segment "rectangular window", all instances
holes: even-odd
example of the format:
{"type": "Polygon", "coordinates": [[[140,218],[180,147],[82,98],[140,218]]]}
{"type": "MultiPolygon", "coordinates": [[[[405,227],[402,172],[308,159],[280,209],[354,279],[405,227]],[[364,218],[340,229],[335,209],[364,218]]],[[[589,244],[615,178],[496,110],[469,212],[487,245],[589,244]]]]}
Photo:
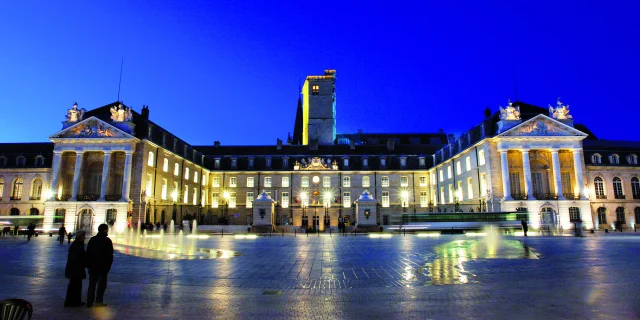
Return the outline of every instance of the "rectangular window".
{"type": "Polygon", "coordinates": [[[323,176],[323,187],[327,188],[331,187],[331,178],[329,176],[325,176],[324,178],[323,176]]]}
{"type": "Polygon", "coordinates": [[[218,208],[219,206],[218,200],[219,194],[217,192],[213,192],[215,193],[212,193],[212,207],[214,208],[218,208]]]}
{"type": "Polygon", "coordinates": [[[207,173],[204,173],[202,176],[202,186],[206,186],[207,182],[206,179],[207,181],[207,173]]]}
{"type": "Polygon", "coordinates": [[[443,182],[444,178],[444,175],[442,170],[440,171],[439,172],[439,181],[442,182],[443,182]]]}
{"type": "Polygon", "coordinates": [[[382,194],[382,207],[388,207],[390,206],[390,202],[389,191],[383,191],[382,194]]]}
{"type": "Polygon", "coordinates": [[[440,189],[440,198],[443,204],[447,203],[446,202],[445,197],[445,189],[446,188],[442,187],[440,189]]]}
{"type": "Polygon", "coordinates": [[[179,176],[179,170],[180,172],[179,166],[178,162],[177,164],[176,162],[174,165],[174,176],[179,176]]]}
{"type": "Polygon", "coordinates": [[[194,183],[198,183],[198,173],[196,170],[194,173],[194,183]]]}
{"type": "Polygon", "coordinates": [[[194,187],[193,192],[193,202],[192,200],[193,205],[197,205],[197,199],[198,191],[197,187],[194,187]]]}
{"type": "Polygon", "coordinates": [[[312,95],[319,95],[319,85],[315,84],[317,85],[312,85],[312,95]]]}
{"type": "Polygon", "coordinates": [[[145,194],[147,197],[151,195],[153,190],[152,189],[153,185],[152,174],[147,174],[147,177],[145,194]]]}
{"type": "Polygon", "coordinates": [[[251,208],[253,207],[254,193],[255,192],[247,192],[246,197],[246,208],[251,208]]]}
{"type": "Polygon", "coordinates": [[[510,185],[511,193],[514,194],[520,194],[521,192],[519,174],[520,173],[516,172],[514,173],[509,173],[510,185]]]}
{"type": "Polygon", "coordinates": [[[264,180],[264,187],[267,188],[271,188],[272,186],[272,178],[270,177],[265,177],[264,180]]]}
{"type": "Polygon", "coordinates": [[[172,196],[172,200],[175,202],[177,202],[179,195],[178,183],[176,182],[173,183],[173,188],[171,196],[172,196]]]}
{"type": "Polygon", "coordinates": [[[164,172],[168,172],[169,162],[168,158],[164,158],[163,161],[163,170],[164,172]]]}
{"type": "Polygon", "coordinates": [[[462,173],[462,169],[461,162],[459,161],[457,162],[456,163],[456,174],[459,175],[462,173]]]}
{"type": "Polygon", "coordinates": [[[479,165],[484,165],[485,163],[485,151],[483,150],[479,150],[478,155],[478,159],[479,165]]]}
{"type": "Polygon", "coordinates": [[[452,178],[452,167],[450,164],[447,168],[447,178],[450,179],[452,178]]]}
{"type": "Polygon", "coordinates": [[[289,177],[282,177],[282,187],[290,187],[290,181],[289,177]]]}
{"type": "Polygon", "coordinates": [[[578,207],[570,207],[569,210],[570,218],[570,222],[574,222],[581,221],[580,210],[578,207]]]}
{"type": "Polygon", "coordinates": [[[343,161],[343,163],[344,167],[348,167],[349,165],[349,160],[348,158],[344,158],[343,161]]]}
{"type": "Polygon", "coordinates": [[[387,176],[382,176],[381,179],[381,186],[384,187],[389,187],[389,177],[387,176]]]}
{"type": "Polygon", "coordinates": [[[481,196],[486,196],[487,192],[487,186],[486,173],[481,173],[480,178],[480,184],[481,192],[481,196]]]}
{"type": "Polygon", "coordinates": [[[153,152],[149,152],[148,157],[148,166],[152,166],[153,168],[154,164],[154,154],[153,152]]]}
{"type": "Polygon", "coordinates": [[[451,184],[450,183],[448,187],[449,195],[449,203],[453,203],[454,201],[454,196],[453,185],[451,184]]]}
{"type": "Polygon", "coordinates": [[[428,205],[428,195],[426,191],[421,191],[420,194],[420,206],[423,207],[427,207],[428,205]]]}
{"type": "Polygon", "coordinates": [[[236,192],[230,192],[229,204],[229,208],[236,208],[236,192]]]}
{"type": "Polygon", "coordinates": [[[467,156],[465,160],[466,168],[467,171],[471,170],[471,160],[469,156],[467,156]]]}
{"type": "Polygon", "coordinates": [[[289,192],[282,192],[282,205],[281,203],[282,208],[288,208],[289,206],[290,201],[289,196],[289,192]]]}
{"type": "Polygon", "coordinates": [[[351,207],[351,199],[350,192],[343,192],[343,205],[346,209],[346,207],[351,207]]]}
{"type": "Polygon", "coordinates": [[[459,201],[462,201],[463,199],[463,185],[462,181],[458,181],[457,190],[456,189],[457,194],[456,195],[459,201]]]}
{"type": "Polygon", "coordinates": [[[216,169],[220,169],[221,163],[221,159],[217,158],[215,159],[214,160],[214,168],[216,169]]]}
{"type": "Polygon", "coordinates": [[[562,190],[563,194],[573,194],[573,187],[571,181],[571,174],[568,172],[562,172],[561,174],[562,190]]]}
{"type": "Polygon", "coordinates": [[[304,177],[301,178],[301,187],[305,188],[308,187],[309,187],[309,177],[304,176],[304,177]]]}
{"type": "Polygon", "coordinates": [[[468,199],[472,199],[473,197],[473,185],[472,178],[469,178],[467,179],[468,199]]]}
{"type": "Polygon", "coordinates": [[[401,187],[407,187],[408,185],[408,177],[406,176],[401,176],[400,179],[400,183],[401,187]]]}
{"type": "Polygon", "coordinates": [[[213,177],[212,182],[212,187],[220,187],[220,177],[213,177]]]}
{"type": "Polygon", "coordinates": [[[167,179],[163,178],[161,193],[161,199],[163,200],[167,200],[167,179]]]}
{"type": "Polygon", "coordinates": [[[186,185],[184,186],[183,195],[183,201],[184,203],[188,203],[188,188],[190,188],[186,185]]]}
{"type": "Polygon", "coordinates": [[[427,186],[427,177],[425,176],[420,176],[419,179],[419,185],[420,187],[424,187],[427,186]]]}
{"type": "Polygon", "coordinates": [[[362,187],[366,188],[370,187],[370,180],[369,176],[363,176],[362,179],[362,187]]]}
{"type": "Polygon", "coordinates": [[[185,167],[185,170],[184,179],[187,180],[189,179],[189,168],[185,167]]]}
{"type": "Polygon", "coordinates": [[[232,187],[237,187],[237,178],[235,177],[230,177],[230,179],[229,186],[232,187]]]}
{"type": "Polygon", "coordinates": [[[247,177],[247,181],[246,183],[248,188],[253,188],[254,186],[254,177],[247,177]]]}
{"type": "Polygon", "coordinates": [[[350,187],[351,183],[350,182],[350,178],[349,176],[345,176],[344,178],[343,176],[343,187],[350,187]]]}

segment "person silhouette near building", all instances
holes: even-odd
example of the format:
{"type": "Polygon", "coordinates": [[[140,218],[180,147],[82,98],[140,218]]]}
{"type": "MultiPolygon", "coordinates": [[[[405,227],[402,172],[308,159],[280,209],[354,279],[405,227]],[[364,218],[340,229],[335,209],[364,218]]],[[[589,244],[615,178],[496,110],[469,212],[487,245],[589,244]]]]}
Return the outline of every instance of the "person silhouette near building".
{"type": "Polygon", "coordinates": [[[64,225],[61,225],[58,232],[58,239],[61,245],[62,244],[63,244],[65,239],[66,233],[66,227],[65,229],[64,225]]]}
{"type": "MultiPolygon", "coordinates": [[[[66,297],[64,304],[65,307],[76,307],[84,305],[85,303],[81,301],[82,280],[86,278],[85,266],[86,262],[85,258],[86,258],[84,243],[85,237],[85,231],[79,230],[76,234],[76,238],[72,245],[69,247],[68,254],[68,258],[65,270],[65,277],[69,279],[66,297]]],[[[59,236],[62,244],[64,240],[64,234],[59,236]]]]}
{"type": "Polygon", "coordinates": [[[30,241],[31,237],[34,235],[35,231],[35,223],[30,223],[27,228],[27,241],[30,241]]]}
{"type": "Polygon", "coordinates": [[[525,237],[527,236],[528,228],[527,223],[525,219],[522,219],[521,222],[523,232],[525,237]]]}
{"type": "Polygon", "coordinates": [[[107,276],[111,268],[113,261],[113,247],[111,239],[108,238],[108,226],[102,223],[98,228],[98,234],[90,239],[87,248],[87,268],[89,272],[89,283],[87,299],[87,307],[92,307],[95,299],[95,306],[107,306],[104,302],[104,295],[107,284],[107,276]]]}

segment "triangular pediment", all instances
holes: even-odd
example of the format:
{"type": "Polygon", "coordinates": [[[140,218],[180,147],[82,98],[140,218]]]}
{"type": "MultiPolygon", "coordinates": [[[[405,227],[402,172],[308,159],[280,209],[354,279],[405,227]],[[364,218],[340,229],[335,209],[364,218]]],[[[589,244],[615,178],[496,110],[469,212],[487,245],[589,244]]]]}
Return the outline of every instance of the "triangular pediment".
{"type": "Polygon", "coordinates": [[[588,135],[570,126],[558,121],[544,115],[540,114],[498,135],[497,137],[579,137],[583,138],[588,136],[588,135]]]}
{"type": "Polygon", "coordinates": [[[96,117],[90,117],[60,131],[49,137],[51,140],[58,139],[136,139],[135,137],[124,131],[96,117]]]}

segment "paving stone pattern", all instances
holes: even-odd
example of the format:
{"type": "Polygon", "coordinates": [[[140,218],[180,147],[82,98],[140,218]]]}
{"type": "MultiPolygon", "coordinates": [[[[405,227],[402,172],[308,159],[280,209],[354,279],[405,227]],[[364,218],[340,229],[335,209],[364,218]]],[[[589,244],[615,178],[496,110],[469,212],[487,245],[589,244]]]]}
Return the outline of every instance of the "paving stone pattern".
{"type": "MultiPolygon", "coordinates": [[[[67,284],[64,274],[68,245],[59,245],[54,238],[38,237],[27,243],[23,237],[0,238],[0,299],[18,297],[30,301],[34,307],[34,319],[245,319],[286,319],[294,318],[317,319],[546,319],[640,319],[640,234],[626,233],[584,238],[560,237],[506,237],[500,243],[526,244],[527,255],[477,255],[464,245],[476,240],[463,236],[442,236],[438,238],[421,238],[411,235],[380,239],[365,237],[260,237],[256,239],[212,238],[200,241],[200,247],[237,251],[241,255],[225,259],[199,260],[157,260],[116,253],[105,297],[108,308],[63,308],[67,284]]],[[[83,290],[84,300],[88,283],[85,279],[83,290]]]]}

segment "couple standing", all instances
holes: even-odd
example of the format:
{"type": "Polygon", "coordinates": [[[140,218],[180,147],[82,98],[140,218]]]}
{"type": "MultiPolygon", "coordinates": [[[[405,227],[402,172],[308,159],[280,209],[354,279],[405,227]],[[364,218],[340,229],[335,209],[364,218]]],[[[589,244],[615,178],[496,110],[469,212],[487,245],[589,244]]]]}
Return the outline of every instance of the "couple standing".
{"type": "Polygon", "coordinates": [[[64,305],[67,307],[75,307],[85,305],[81,300],[82,280],[86,278],[85,267],[89,272],[89,283],[87,299],[87,307],[92,307],[95,299],[95,306],[107,306],[104,302],[104,293],[106,289],[107,279],[107,275],[110,270],[113,260],[113,248],[112,241],[107,237],[108,233],[108,226],[102,223],[98,228],[98,234],[90,239],[85,254],[84,241],[86,236],[86,232],[82,230],[77,231],[76,238],[69,248],[68,255],[68,259],[65,271],[65,277],[70,280],[64,305]],[[97,297],[96,294],[96,285],[97,287],[97,297]]]}

